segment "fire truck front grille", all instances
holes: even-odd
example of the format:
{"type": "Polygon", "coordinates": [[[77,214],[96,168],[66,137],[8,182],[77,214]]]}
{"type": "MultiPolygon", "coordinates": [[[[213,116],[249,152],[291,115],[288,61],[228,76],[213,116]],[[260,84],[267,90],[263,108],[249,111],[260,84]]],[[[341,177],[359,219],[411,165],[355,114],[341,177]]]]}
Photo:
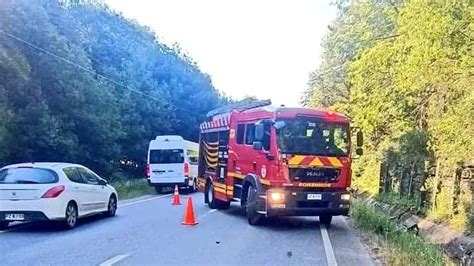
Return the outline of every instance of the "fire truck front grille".
{"type": "Polygon", "coordinates": [[[297,182],[338,182],[340,174],[340,169],[324,168],[290,168],[289,173],[291,180],[297,182]]]}

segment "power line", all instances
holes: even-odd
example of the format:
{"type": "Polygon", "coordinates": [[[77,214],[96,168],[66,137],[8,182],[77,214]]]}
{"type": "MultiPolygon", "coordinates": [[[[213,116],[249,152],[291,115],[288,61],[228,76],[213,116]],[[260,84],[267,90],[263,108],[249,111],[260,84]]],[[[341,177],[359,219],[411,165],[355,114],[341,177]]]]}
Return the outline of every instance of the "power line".
{"type": "Polygon", "coordinates": [[[130,91],[138,94],[146,98],[156,101],[160,101],[159,99],[155,98],[144,93],[138,90],[132,88],[114,80],[110,78],[100,74],[87,68],[77,64],[68,59],[46,50],[34,44],[12,34],[1,29],[0,28],[0,32],[4,33],[7,36],[13,39],[29,46],[30,47],[35,49],[43,53],[53,57],[68,64],[80,69],[92,75],[95,75],[112,83],[116,85],[124,88],[130,91]]]}

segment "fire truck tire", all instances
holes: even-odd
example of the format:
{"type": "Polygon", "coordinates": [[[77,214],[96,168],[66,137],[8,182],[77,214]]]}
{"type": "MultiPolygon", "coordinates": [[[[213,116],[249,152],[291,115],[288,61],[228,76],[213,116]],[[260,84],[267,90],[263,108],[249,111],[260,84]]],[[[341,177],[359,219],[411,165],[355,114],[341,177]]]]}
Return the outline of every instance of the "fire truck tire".
{"type": "Polygon", "coordinates": [[[263,215],[258,213],[256,208],[257,202],[257,192],[255,188],[251,185],[248,186],[246,205],[245,203],[245,211],[247,216],[248,222],[251,225],[260,225],[263,219],[263,215]]]}
{"type": "Polygon", "coordinates": [[[208,182],[206,186],[206,195],[205,193],[206,198],[209,208],[214,209],[228,209],[230,206],[230,202],[226,202],[218,199],[215,197],[215,191],[213,187],[212,183],[208,182]]]}
{"type": "Polygon", "coordinates": [[[320,215],[319,218],[320,224],[324,225],[328,227],[331,225],[332,219],[332,215],[320,215]]]}

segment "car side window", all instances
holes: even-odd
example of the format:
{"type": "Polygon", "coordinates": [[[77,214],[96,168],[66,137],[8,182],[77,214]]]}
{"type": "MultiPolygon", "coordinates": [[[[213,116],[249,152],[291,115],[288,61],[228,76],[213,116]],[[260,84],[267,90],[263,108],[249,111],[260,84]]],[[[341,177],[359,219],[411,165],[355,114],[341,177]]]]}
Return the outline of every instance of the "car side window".
{"type": "Polygon", "coordinates": [[[82,177],[85,181],[87,184],[94,185],[98,185],[99,183],[99,179],[95,176],[96,175],[89,170],[80,168],[79,171],[82,177]]]}
{"type": "Polygon", "coordinates": [[[77,169],[78,168],[72,167],[66,167],[68,168],[64,168],[63,171],[69,180],[76,183],[85,183],[77,169]]]}

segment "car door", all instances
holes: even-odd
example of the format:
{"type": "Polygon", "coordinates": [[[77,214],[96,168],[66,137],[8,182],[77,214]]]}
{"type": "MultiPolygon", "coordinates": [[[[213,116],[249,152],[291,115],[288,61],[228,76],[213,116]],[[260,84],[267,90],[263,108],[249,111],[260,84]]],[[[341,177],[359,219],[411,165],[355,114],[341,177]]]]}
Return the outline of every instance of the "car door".
{"type": "Polygon", "coordinates": [[[67,167],[62,170],[66,176],[71,182],[71,191],[73,199],[77,202],[79,209],[79,215],[83,215],[89,213],[91,210],[90,206],[91,202],[91,197],[89,187],[84,180],[79,172],[77,167],[67,167]]]}
{"type": "Polygon", "coordinates": [[[82,177],[85,182],[87,189],[87,205],[86,203],[87,209],[91,212],[97,212],[103,210],[103,204],[101,196],[102,190],[103,190],[99,184],[99,179],[93,172],[86,168],[79,168],[78,170],[82,177]]]}

